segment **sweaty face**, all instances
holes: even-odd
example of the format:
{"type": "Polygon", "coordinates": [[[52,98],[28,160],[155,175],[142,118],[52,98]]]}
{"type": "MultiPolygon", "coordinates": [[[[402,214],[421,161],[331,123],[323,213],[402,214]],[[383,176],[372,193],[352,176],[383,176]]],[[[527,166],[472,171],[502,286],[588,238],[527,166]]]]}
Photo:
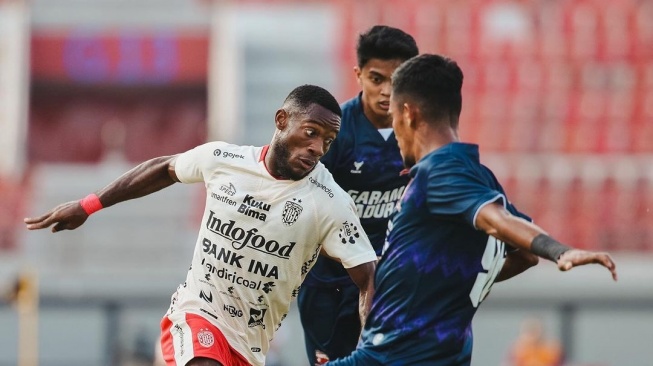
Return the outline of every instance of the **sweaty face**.
{"type": "Polygon", "coordinates": [[[391,76],[394,71],[403,61],[398,59],[392,60],[370,59],[361,69],[356,68],[357,77],[362,89],[362,98],[366,117],[378,128],[382,128],[389,127],[389,122],[388,113],[391,90],[391,76]]]}
{"type": "Polygon", "coordinates": [[[285,126],[278,134],[277,138],[272,142],[274,154],[273,159],[274,173],[281,177],[298,180],[306,176],[313,169],[320,159],[328,150],[331,144],[336,137],[340,127],[340,117],[320,105],[313,104],[304,111],[295,111],[287,114],[285,126]]]}
{"type": "Polygon", "coordinates": [[[393,96],[391,99],[389,112],[388,112],[392,119],[392,125],[398,144],[403,161],[405,167],[409,168],[415,165],[415,156],[413,152],[414,135],[415,131],[414,129],[410,128],[409,121],[405,119],[403,104],[393,96]]]}

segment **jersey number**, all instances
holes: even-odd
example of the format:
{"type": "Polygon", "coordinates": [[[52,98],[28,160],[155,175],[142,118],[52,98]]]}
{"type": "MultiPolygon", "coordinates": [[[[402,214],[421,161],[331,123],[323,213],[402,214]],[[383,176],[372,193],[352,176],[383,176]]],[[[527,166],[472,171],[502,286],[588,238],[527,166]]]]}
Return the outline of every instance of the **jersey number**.
{"type": "Polygon", "coordinates": [[[485,298],[489,292],[496,277],[499,273],[505,261],[505,244],[492,236],[488,236],[488,240],[486,246],[481,262],[484,271],[479,273],[469,296],[474,307],[477,307],[485,298]]]}

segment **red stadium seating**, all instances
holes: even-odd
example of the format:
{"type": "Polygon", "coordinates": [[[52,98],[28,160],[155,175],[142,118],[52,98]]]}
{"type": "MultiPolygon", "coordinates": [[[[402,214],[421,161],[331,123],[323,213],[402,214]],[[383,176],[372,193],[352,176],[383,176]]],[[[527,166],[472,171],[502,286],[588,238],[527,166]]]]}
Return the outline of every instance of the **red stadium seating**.
{"type": "MultiPolygon", "coordinates": [[[[559,238],[587,248],[615,250],[653,251],[653,157],[653,1],[580,0],[529,2],[508,2],[497,0],[387,0],[367,1],[327,0],[342,15],[338,58],[342,70],[349,70],[356,62],[354,35],[379,22],[399,27],[414,35],[422,51],[448,55],[458,61],[464,71],[463,108],[460,125],[462,139],[480,144],[482,153],[498,166],[497,175],[516,204],[559,238]]],[[[205,140],[206,90],[178,91],[167,97],[144,92],[138,102],[120,97],[121,93],[68,95],[38,87],[32,89],[29,134],[29,162],[98,162],[111,146],[121,148],[129,161],[139,161],[158,155],[178,152],[205,140]]],[[[6,200],[4,186],[0,208],[0,236],[6,226],[12,200],[6,200]]],[[[357,93],[359,87],[354,79],[346,76],[341,100],[357,93]]]]}

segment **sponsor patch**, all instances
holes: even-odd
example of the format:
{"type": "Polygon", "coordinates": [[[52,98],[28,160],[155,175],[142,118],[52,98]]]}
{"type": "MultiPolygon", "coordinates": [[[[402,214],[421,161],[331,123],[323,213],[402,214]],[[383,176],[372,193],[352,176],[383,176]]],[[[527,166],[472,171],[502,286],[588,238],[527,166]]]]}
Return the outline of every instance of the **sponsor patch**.
{"type": "Polygon", "coordinates": [[[248,321],[248,327],[254,327],[259,326],[263,327],[264,330],[265,328],[264,321],[264,317],[266,313],[267,309],[256,309],[250,308],[250,317],[248,321]]]}
{"type": "Polygon", "coordinates": [[[356,225],[347,221],[345,221],[342,226],[339,233],[339,237],[342,244],[356,244],[356,239],[360,237],[359,231],[356,225]]]}
{"type": "Polygon", "coordinates": [[[234,159],[244,159],[244,156],[240,154],[235,154],[228,151],[223,151],[220,149],[215,149],[213,153],[214,156],[219,157],[234,159]]]}

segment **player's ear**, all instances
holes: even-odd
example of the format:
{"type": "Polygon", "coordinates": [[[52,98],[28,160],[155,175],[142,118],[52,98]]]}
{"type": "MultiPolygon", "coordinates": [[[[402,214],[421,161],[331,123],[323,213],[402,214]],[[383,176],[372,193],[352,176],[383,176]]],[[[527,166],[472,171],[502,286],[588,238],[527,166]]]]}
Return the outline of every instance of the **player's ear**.
{"type": "Polygon", "coordinates": [[[409,127],[415,129],[417,124],[417,115],[419,112],[414,105],[411,104],[407,102],[406,102],[402,104],[402,108],[403,120],[407,123],[409,127]]]}
{"type": "Polygon", "coordinates": [[[288,120],[289,114],[284,108],[278,110],[275,114],[275,123],[276,127],[278,130],[282,130],[286,128],[288,124],[288,120]]]}
{"type": "Polygon", "coordinates": [[[356,79],[360,87],[361,86],[362,88],[362,71],[360,67],[358,66],[356,66],[353,68],[356,79]]]}

